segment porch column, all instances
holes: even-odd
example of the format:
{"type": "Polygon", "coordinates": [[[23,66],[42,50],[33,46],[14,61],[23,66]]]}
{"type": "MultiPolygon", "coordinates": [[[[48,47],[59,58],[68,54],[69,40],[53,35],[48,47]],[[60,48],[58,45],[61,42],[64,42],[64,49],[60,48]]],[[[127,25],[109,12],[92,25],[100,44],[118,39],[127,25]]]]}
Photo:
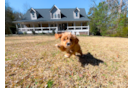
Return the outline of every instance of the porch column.
{"type": "Polygon", "coordinates": [[[48,23],[48,26],[50,32],[50,23],[48,23]]]}
{"type": "Polygon", "coordinates": [[[67,23],[67,31],[68,29],[68,21],[67,23]]]}
{"type": "Polygon", "coordinates": [[[57,31],[58,33],[58,23],[56,23],[57,31]]]}
{"type": "MultiPolygon", "coordinates": [[[[18,32],[18,25],[16,23],[16,28],[18,32]]],[[[17,32],[16,33],[17,35],[17,32]]]]}
{"type": "Polygon", "coordinates": [[[90,29],[89,28],[89,24],[88,26],[88,34],[89,36],[90,29]]]}
{"type": "Polygon", "coordinates": [[[27,25],[23,24],[23,27],[26,28],[26,26],[27,25]]]}
{"type": "Polygon", "coordinates": [[[74,23],[74,31],[75,29],[75,21],[74,23]]]}
{"type": "Polygon", "coordinates": [[[16,27],[18,30],[18,25],[16,23],[16,27]]]}
{"type": "Polygon", "coordinates": [[[41,25],[41,31],[43,32],[42,26],[42,22],[40,25],[41,25]]]}
{"type": "Polygon", "coordinates": [[[20,28],[22,28],[22,25],[20,23],[20,28]]]}
{"type": "Polygon", "coordinates": [[[22,32],[22,25],[21,23],[20,26],[21,29],[20,29],[22,32]]]}
{"type": "Polygon", "coordinates": [[[49,30],[50,33],[50,23],[48,24],[49,30]]]}
{"type": "Polygon", "coordinates": [[[58,30],[58,26],[56,22],[54,25],[56,27],[55,32],[56,34],[58,30]]]}
{"type": "Polygon", "coordinates": [[[33,31],[35,31],[34,24],[33,25],[33,31]]]}
{"type": "Polygon", "coordinates": [[[82,29],[82,21],[81,23],[81,31],[82,29]]]}

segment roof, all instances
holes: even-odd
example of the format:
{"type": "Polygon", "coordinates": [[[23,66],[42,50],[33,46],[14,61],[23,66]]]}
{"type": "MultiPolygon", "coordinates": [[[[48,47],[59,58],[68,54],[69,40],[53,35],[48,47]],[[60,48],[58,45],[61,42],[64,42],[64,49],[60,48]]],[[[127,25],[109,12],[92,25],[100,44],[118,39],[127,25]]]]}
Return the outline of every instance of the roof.
{"type": "Polygon", "coordinates": [[[79,19],[75,19],[73,15],[73,11],[76,10],[74,8],[71,8],[67,9],[60,9],[61,13],[61,19],[51,19],[50,14],[50,10],[52,9],[33,9],[39,14],[40,14],[38,18],[37,16],[37,20],[31,20],[30,14],[30,10],[32,9],[29,9],[25,15],[24,15],[22,20],[13,21],[13,23],[24,22],[49,22],[64,21],[89,21],[89,19],[88,19],[84,8],[79,8],[80,12],[80,18],[79,19]]]}

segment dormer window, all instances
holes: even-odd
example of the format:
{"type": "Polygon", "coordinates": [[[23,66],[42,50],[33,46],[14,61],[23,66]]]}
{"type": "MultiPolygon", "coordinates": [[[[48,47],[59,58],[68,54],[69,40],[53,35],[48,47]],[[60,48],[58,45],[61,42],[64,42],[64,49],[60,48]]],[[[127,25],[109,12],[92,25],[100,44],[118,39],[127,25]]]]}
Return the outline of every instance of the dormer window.
{"type": "Polygon", "coordinates": [[[78,17],[78,13],[76,11],[76,17],[78,17]]]}
{"type": "Polygon", "coordinates": [[[59,8],[58,8],[54,5],[50,11],[50,15],[51,19],[61,19],[61,12],[59,8]]]}
{"type": "Polygon", "coordinates": [[[32,7],[30,11],[31,20],[36,20],[37,18],[36,12],[32,7]]]}
{"type": "Polygon", "coordinates": [[[56,15],[55,13],[55,17],[56,19],[56,15]]]}
{"type": "Polygon", "coordinates": [[[58,18],[60,18],[60,14],[58,14],[58,18]]]}
{"type": "Polygon", "coordinates": [[[77,7],[74,11],[74,18],[77,19],[80,17],[80,11],[77,7]]]}
{"type": "Polygon", "coordinates": [[[34,18],[35,18],[35,14],[33,10],[31,13],[33,17],[34,18]]]}

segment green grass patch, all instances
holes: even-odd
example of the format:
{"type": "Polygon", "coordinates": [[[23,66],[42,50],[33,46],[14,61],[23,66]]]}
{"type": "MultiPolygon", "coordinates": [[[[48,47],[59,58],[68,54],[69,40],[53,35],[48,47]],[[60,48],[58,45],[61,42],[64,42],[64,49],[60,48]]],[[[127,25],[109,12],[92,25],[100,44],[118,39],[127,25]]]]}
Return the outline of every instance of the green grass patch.
{"type": "Polygon", "coordinates": [[[110,82],[108,83],[112,85],[114,83],[112,81],[108,81],[110,82]]]}
{"type": "Polygon", "coordinates": [[[5,61],[12,60],[10,58],[6,58],[5,61]]]}
{"type": "Polygon", "coordinates": [[[104,62],[104,65],[108,66],[106,62],[104,62]]]}
{"type": "Polygon", "coordinates": [[[38,83],[39,82],[35,82],[36,86],[38,83]]]}
{"type": "Polygon", "coordinates": [[[47,83],[48,87],[47,85],[47,88],[52,88],[53,84],[53,81],[51,80],[50,79],[47,83]]]}

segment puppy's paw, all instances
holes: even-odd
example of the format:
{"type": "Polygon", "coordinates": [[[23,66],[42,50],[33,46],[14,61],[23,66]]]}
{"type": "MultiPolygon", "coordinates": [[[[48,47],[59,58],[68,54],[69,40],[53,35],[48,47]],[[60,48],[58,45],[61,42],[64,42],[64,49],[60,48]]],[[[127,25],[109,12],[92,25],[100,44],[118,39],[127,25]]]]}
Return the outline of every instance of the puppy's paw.
{"type": "Polygon", "coordinates": [[[69,56],[65,54],[64,57],[69,58],[69,56]]]}
{"type": "Polygon", "coordinates": [[[60,48],[60,45],[56,44],[54,45],[59,48],[60,48]]]}
{"type": "Polygon", "coordinates": [[[55,44],[56,48],[58,45],[59,44],[55,44]]]}

